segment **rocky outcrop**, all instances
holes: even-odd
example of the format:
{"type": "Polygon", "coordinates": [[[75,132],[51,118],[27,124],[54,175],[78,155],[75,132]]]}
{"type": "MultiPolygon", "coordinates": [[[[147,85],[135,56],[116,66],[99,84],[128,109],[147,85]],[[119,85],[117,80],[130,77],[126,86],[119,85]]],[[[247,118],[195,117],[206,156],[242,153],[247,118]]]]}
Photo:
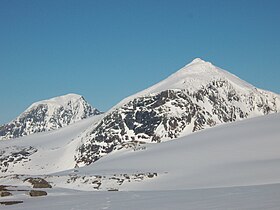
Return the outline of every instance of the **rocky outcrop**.
{"type": "Polygon", "coordinates": [[[26,182],[26,181],[30,183],[31,183],[32,187],[35,188],[52,188],[52,187],[47,181],[42,178],[38,177],[34,178],[33,177],[29,177],[25,179],[24,182],[26,182]]]}
{"type": "Polygon", "coordinates": [[[32,197],[45,196],[47,195],[47,192],[46,191],[34,190],[31,190],[31,192],[30,190],[28,194],[32,197]]]}
{"type": "Polygon", "coordinates": [[[35,148],[30,146],[28,147],[14,146],[10,146],[12,147],[5,147],[0,149],[0,172],[5,172],[9,169],[8,168],[20,163],[20,164],[24,164],[26,162],[30,161],[30,159],[29,157],[33,154],[37,152],[37,148],[36,150],[35,148]]]}

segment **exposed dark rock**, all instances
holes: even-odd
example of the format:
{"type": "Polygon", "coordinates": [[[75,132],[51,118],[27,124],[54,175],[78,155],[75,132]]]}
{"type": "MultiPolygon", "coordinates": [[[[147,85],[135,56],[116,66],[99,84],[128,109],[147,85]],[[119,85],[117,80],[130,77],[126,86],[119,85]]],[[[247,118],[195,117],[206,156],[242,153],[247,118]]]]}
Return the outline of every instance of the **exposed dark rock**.
{"type": "Polygon", "coordinates": [[[46,196],[47,194],[47,192],[43,191],[35,190],[31,190],[30,192],[29,190],[29,194],[31,197],[46,196]]]}
{"type": "Polygon", "coordinates": [[[0,201],[0,204],[3,205],[12,205],[16,204],[23,203],[23,201],[0,201]]]}
{"type": "Polygon", "coordinates": [[[113,189],[108,189],[108,191],[120,191],[118,189],[112,188],[113,189]]]}
{"type": "Polygon", "coordinates": [[[11,192],[7,191],[0,191],[0,197],[12,196],[11,195],[13,194],[11,192]]]}
{"type": "Polygon", "coordinates": [[[32,187],[35,188],[52,188],[52,186],[45,180],[41,178],[37,178],[39,177],[35,178],[30,177],[28,178],[27,178],[23,181],[26,181],[30,183],[31,183],[32,187]]]}
{"type": "Polygon", "coordinates": [[[7,189],[6,188],[10,186],[7,185],[0,185],[0,191],[7,191],[7,189]]]}

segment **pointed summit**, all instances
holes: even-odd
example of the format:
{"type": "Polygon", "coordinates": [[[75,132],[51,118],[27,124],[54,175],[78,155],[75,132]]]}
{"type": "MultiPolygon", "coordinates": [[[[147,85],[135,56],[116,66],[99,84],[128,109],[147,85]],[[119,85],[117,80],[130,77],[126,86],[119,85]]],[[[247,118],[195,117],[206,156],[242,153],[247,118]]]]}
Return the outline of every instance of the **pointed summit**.
{"type": "Polygon", "coordinates": [[[195,59],[171,75],[167,78],[145,90],[137,94],[138,96],[143,95],[160,92],[165,90],[172,89],[179,89],[183,90],[186,89],[194,91],[199,89],[214,80],[226,80],[235,86],[238,86],[242,88],[252,88],[252,85],[244,81],[232,74],[212,64],[211,62],[205,61],[200,58],[195,58],[195,59]]]}
{"type": "Polygon", "coordinates": [[[201,65],[199,66],[203,65],[202,66],[204,65],[209,67],[213,66],[211,67],[215,66],[210,62],[204,60],[200,58],[196,58],[194,59],[189,63],[186,65],[184,66],[187,67],[194,65],[201,65]]]}
{"type": "Polygon", "coordinates": [[[241,79],[227,71],[220,68],[214,65],[210,62],[204,60],[200,58],[196,58],[165,79],[150,87],[131,96],[124,99],[118,104],[111,108],[111,110],[121,106],[136,97],[140,97],[161,92],[167,90],[175,89],[179,90],[183,90],[196,91],[209,84],[214,81],[220,81],[220,80],[228,82],[236,88],[240,90],[246,89],[249,90],[256,88],[254,86],[241,79]]]}
{"type": "Polygon", "coordinates": [[[175,74],[179,72],[186,72],[199,73],[210,72],[212,71],[217,72],[217,69],[219,69],[210,62],[206,61],[205,61],[200,58],[195,58],[194,60],[186,65],[181,69],[175,73],[175,74]]]}
{"type": "Polygon", "coordinates": [[[203,63],[207,62],[205,61],[200,58],[194,58],[196,59],[192,60],[192,62],[187,65],[198,63],[203,63]]]}

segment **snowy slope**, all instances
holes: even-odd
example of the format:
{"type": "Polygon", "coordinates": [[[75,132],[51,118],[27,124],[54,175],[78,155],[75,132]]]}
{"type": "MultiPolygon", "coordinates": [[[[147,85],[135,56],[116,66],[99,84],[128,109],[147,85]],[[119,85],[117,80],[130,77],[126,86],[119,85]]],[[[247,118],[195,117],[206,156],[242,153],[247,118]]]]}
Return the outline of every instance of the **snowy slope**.
{"type": "Polygon", "coordinates": [[[280,183],[280,155],[279,151],[280,143],[280,114],[273,114],[267,116],[250,119],[219,126],[192,134],[181,138],[159,144],[147,144],[135,150],[130,149],[117,151],[110,154],[91,165],[83,167],[79,169],[79,174],[97,174],[102,175],[144,173],[148,172],[153,173],[157,173],[157,177],[147,181],[130,183],[126,182],[119,186],[119,190],[168,190],[209,188],[239,186],[258,185],[267,184],[280,183]]]}
{"type": "Polygon", "coordinates": [[[56,130],[43,132],[14,139],[13,141],[0,141],[0,175],[11,174],[13,173],[18,174],[24,173],[29,174],[46,174],[68,169],[72,169],[75,167],[74,154],[76,149],[80,143],[75,140],[84,130],[95,123],[103,115],[95,115],[97,116],[92,116],[60,129],[56,130]]]}
{"type": "Polygon", "coordinates": [[[0,202],[11,200],[22,200],[24,204],[12,205],[9,209],[109,209],[199,209],[279,209],[280,177],[280,155],[279,151],[280,141],[280,114],[270,115],[227,124],[208,129],[177,139],[159,144],[146,144],[134,149],[129,148],[113,152],[105,157],[90,165],[71,170],[61,171],[63,167],[69,167],[65,163],[70,158],[74,165],[75,160],[68,155],[78,146],[78,142],[66,140],[75,137],[74,133],[78,133],[92,123],[96,122],[100,116],[95,116],[64,128],[51,132],[44,138],[42,133],[17,139],[13,141],[0,141],[0,148],[15,146],[31,146],[37,149],[37,152],[29,157],[31,160],[28,167],[21,167],[21,164],[15,165],[14,169],[16,173],[26,173],[26,175],[11,175],[7,172],[0,176],[0,184],[18,186],[9,188],[15,190],[30,190],[29,184],[24,181],[27,177],[42,177],[53,185],[53,189],[42,189],[48,191],[48,196],[35,199],[28,197],[24,191],[12,191],[14,195],[9,197],[0,198],[0,202]],[[58,155],[46,150],[56,148],[60,150],[61,162],[58,155]],[[41,164],[45,169],[40,171],[36,164],[41,164]],[[122,191],[120,192],[104,192],[111,189],[122,191]],[[35,140],[35,136],[42,137],[40,141],[35,140]],[[61,136],[61,142],[54,141],[61,136]],[[148,176],[139,176],[149,172],[148,176]],[[136,178],[130,179],[134,173],[136,178]],[[87,192],[101,190],[102,192],[87,192]],[[40,176],[33,175],[46,173],[40,176]],[[46,171],[48,167],[51,174],[46,171]],[[75,190],[88,190],[85,192],[75,190]],[[52,174],[55,170],[59,173],[52,174]],[[149,176],[154,173],[157,176],[149,176]],[[55,168],[51,165],[55,163],[55,168]]]}
{"type": "Polygon", "coordinates": [[[129,145],[132,146],[143,143],[160,142],[180,137],[203,129],[212,127],[216,125],[269,114],[280,112],[280,96],[274,93],[256,88],[228,72],[200,59],[196,59],[166,79],[151,87],[143,91],[125,99],[108,111],[96,126],[93,126],[81,135],[82,144],[75,157],[77,164],[81,166],[89,164],[109,153],[129,145]]]}
{"type": "Polygon", "coordinates": [[[28,108],[21,114],[16,119],[9,123],[0,127],[0,140],[4,140],[29,135],[35,133],[46,131],[53,130],[60,128],[86,118],[90,116],[100,114],[100,112],[89,104],[85,100],[82,96],[75,94],[68,94],[61,96],[57,97],[47,100],[40,101],[33,104],[28,108]]]}

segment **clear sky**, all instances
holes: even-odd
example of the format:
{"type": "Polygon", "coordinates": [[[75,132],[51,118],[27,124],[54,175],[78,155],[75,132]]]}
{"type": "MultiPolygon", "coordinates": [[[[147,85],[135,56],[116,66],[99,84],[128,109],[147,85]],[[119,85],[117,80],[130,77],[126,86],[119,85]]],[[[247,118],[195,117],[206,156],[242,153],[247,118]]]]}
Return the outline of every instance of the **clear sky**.
{"type": "Polygon", "coordinates": [[[195,58],[199,57],[227,70],[258,87],[280,93],[280,0],[219,0],[92,0],[0,0],[0,72],[1,79],[0,124],[10,121],[23,111],[33,102],[69,93],[77,93],[83,95],[92,105],[101,110],[105,111],[125,97],[144,89],[162,80],[195,58]]]}

